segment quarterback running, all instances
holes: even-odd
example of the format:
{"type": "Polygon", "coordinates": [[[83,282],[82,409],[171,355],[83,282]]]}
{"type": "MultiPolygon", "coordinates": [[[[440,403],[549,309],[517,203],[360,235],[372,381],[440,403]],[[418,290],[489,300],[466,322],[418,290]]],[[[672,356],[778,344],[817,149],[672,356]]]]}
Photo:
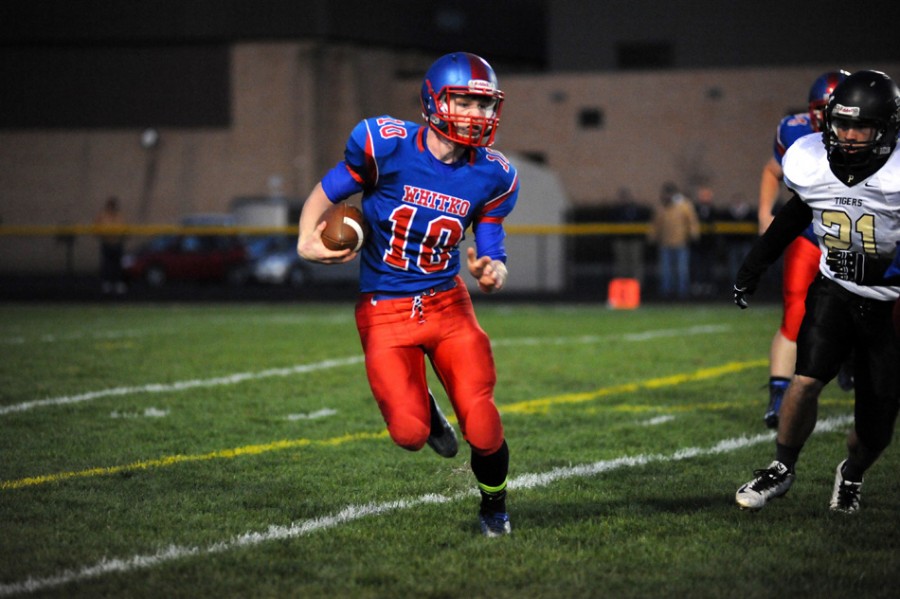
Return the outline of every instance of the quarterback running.
{"type": "Polygon", "coordinates": [[[421,85],[421,104],[425,124],[409,122],[386,115],[363,120],[354,128],[347,142],[343,160],[327,173],[303,205],[299,226],[298,254],[308,260],[326,263],[347,262],[357,255],[350,250],[330,251],[321,243],[321,217],[330,206],[360,192],[363,213],[371,231],[360,252],[360,296],[356,308],[356,323],[364,352],[368,382],[394,444],[418,452],[426,443],[446,458],[457,454],[455,431],[440,412],[427,384],[425,358],[429,360],[452,405],[465,441],[471,447],[471,465],[481,496],[479,518],[482,534],[493,537],[511,532],[506,503],[509,452],[494,395],[496,375],[490,341],[476,319],[470,296],[458,273],[461,267],[460,244],[470,226],[476,243],[464,259],[481,292],[499,292],[507,278],[503,222],[516,204],[520,185],[516,169],[503,154],[491,148],[497,132],[504,96],[491,65],[474,54],[458,52],[440,57],[428,70],[421,85]]]}

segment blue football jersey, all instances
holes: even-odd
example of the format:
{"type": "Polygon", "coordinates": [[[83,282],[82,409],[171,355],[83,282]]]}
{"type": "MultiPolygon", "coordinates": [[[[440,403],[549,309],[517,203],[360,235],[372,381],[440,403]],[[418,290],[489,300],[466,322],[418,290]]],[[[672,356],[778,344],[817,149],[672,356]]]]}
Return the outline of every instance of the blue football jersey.
{"type": "Polygon", "coordinates": [[[799,113],[785,116],[780,122],[778,126],[775,140],[773,146],[773,154],[776,161],[781,165],[786,151],[796,140],[804,136],[815,132],[809,118],[808,113],[799,113]]]}
{"type": "Polygon", "coordinates": [[[463,160],[451,165],[440,162],[425,146],[425,136],[430,134],[427,126],[383,116],[363,120],[352,131],[345,148],[344,163],[362,188],[362,210],[372,232],[361,252],[360,291],[366,293],[413,294],[449,283],[460,270],[460,245],[468,228],[472,227],[480,254],[504,261],[502,221],[512,210],[517,200],[519,185],[516,169],[500,152],[487,148],[470,148],[463,160]]]}
{"type": "MultiPolygon", "coordinates": [[[[784,154],[789,147],[800,138],[815,132],[809,117],[808,113],[798,113],[784,117],[780,122],[778,127],[773,150],[774,157],[778,164],[782,165],[784,154]]],[[[801,234],[814,244],[818,243],[811,224],[801,234]]]]}

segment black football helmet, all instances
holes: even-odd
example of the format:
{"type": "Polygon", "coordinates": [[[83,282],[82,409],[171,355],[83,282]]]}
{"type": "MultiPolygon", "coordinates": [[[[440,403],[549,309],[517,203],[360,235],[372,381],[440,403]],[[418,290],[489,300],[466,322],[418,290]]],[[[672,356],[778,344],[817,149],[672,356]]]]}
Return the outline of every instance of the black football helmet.
{"type": "Polygon", "coordinates": [[[883,72],[864,70],[850,75],[834,89],[826,108],[823,138],[832,172],[847,184],[864,179],[879,169],[885,163],[896,146],[898,133],[900,129],[900,90],[895,82],[883,72]],[[870,127],[875,130],[872,138],[866,141],[840,141],[837,131],[849,127],[870,127]]]}

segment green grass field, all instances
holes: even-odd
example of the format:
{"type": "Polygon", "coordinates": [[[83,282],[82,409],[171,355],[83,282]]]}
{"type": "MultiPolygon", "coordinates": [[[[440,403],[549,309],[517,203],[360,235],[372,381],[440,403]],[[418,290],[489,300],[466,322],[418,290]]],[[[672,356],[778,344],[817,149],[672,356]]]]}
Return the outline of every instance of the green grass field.
{"type": "Polygon", "coordinates": [[[498,540],[480,537],[468,449],[448,461],[426,449],[413,454],[392,446],[368,389],[350,301],[329,304],[0,305],[0,597],[528,597],[896,597],[900,577],[900,455],[893,445],[866,478],[861,513],[849,517],[827,511],[835,466],[844,456],[844,438],[852,418],[852,396],[829,384],[820,403],[820,424],[800,460],[797,482],[787,496],[758,513],[742,512],[734,503],[734,490],[773,458],[773,436],[763,425],[768,344],[781,316],[777,306],[646,306],[634,311],[611,311],[600,305],[534,305],[475,301],[481,322],[492,338],[499,379],[496,394],[511,451],[509,506],[514,533],[498,540]]]}

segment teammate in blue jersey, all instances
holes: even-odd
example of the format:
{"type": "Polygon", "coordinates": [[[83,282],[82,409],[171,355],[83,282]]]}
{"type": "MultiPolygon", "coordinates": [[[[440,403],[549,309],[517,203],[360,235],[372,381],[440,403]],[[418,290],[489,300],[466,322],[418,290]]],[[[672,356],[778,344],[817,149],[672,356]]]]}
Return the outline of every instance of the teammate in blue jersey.
{"type": "Polygon", "coordinates": [[[744,309],[761,276],[797,235],[812,222],[821,253],[818,275],[807,291],[806,309],[797,340],[797,364],[782,405],[775,445],[775,460],[766,468],[754,471],[754,478],[739,488],[734,499],[743,508],[758,510],[787,492],[795,481],[797,460],[816,425],[819,394],[851,352],[855,355],[854,422],[847,438],[847,458],[836,467],[829,508],[833,511],[851,513],[859,511],[863,477],[891,442],[900,405],[900,334],[895,329],[900,286],[890,273],[900,239],[900,155],[895,149],[900,128],[900,88],[884,73],[866,70],[850,75],[836,87],[827,105],[822,135],[806,135],[791,146],[784,157],[785,184],[795,194],[779,212],[765,234],[757,240],[737,273],[733,301],[744,309]]]}
{"type": "MultiPolygon", "coordinates": [[[[811,225],[790,244],[785,252],[782,285],[783,315],[781,325],[772,338],[769,356],[769,399],[763,420],[769,428],[777,428],[779,411],[785,391],[794,372],[797,351],[796,340],[805,311],[805,300],[808,287],[817,274],[821,255],[811,225]]],[[[763,234],[772,222],[774,204],[779,195],[783,178],[782,162],[785,152],[799,138],[821,130],[824,109],[831,94],[837,85],[850,74],[842,70],[823,73],[812,83],[808,95],[808,112],[786,115],[779,123],[773,145],[773,155],[766,164],[761,174],[758,209],[759,233],[763,234]]],[[[852,369],[845,365],[838,380],[842,388],[852,388],[852,369]]]]}
{"type": "Polygon", "coordinates": [[[503,154],[490,148],[496,136],[504,97],[492,66],[474,54],[458,52],[440,57],[427,71],[420,92],[425,125],[385,116],[365,119],[354,128],[346,145],[344,158],[317,184],[303,206],[299,225],[298,254],[308,260],[329,264],[351,261],[357,255],[350,250],[330,251],[322,244],[320,218],[329,207],[361,191],[362,209],[371,232],[360,252],[360,297],[356,307],[356,321],[364,353],[369,383],[394,444],[415,452],[427,443],[445,458],[457,454],[456,433],[441,413],[427,385],[425,361],[426,355],[446,391],[464,437],[471,449],[471,467],[482,495],[479,516],[482,533],[487,536],[507,535],[511,530],[506,504],[509,453],[499,413],[494,403],[495,369],[490,341],[476,319],[471,299],[459,272],[461,267],[460,245],[468,228],[474,232],[475,248],[468,248],[465,265],[483,293],[499,292],[508,278],[502,221],[514,208],[520,187],[516,170],[503,154]]]}

